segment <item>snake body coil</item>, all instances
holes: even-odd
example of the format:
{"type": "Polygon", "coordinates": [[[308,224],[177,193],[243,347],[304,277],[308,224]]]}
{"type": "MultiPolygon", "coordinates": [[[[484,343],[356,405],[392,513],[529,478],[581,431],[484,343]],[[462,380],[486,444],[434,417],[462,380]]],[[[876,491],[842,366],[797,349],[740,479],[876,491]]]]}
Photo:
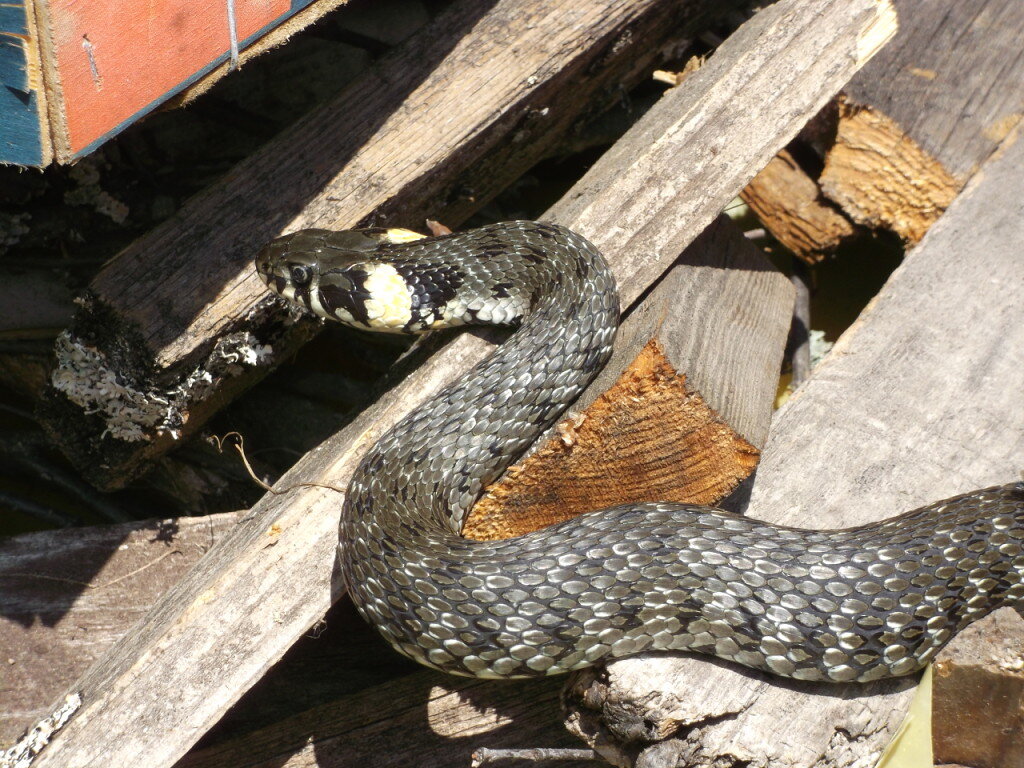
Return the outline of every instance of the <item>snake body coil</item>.
{"type": "Polygon", "coordinates": [[[1024,483],[990,488],[937,503],[881,522],[843,530],[805,530],[768,524],[704,507],[657,503],[626,505],[589,514],[511,540],[472,542],[458,535],[465,517],[480,493],[569,405],[608,358],[619,316],[612,273],[591,243],[565,228],[536,222],[509,222],[455,235],[412,240],[392,230],[304,231],[275,240],[257,257],[257,269],[272,290],[328,318],[362,328],[408,332],[464,323],[519,324],[519,329],[495,353],[393,428],[366,455],[348,487],[342,519],[341,558],[349,592],[363,616],[398,650],[430,667],[461,675],[507,678],[553,674],[648,650],[694,650],[801,680],[864,681],[914,672],[928,662],[958,629],[998,607],[1024,603],[1024,483]]]}

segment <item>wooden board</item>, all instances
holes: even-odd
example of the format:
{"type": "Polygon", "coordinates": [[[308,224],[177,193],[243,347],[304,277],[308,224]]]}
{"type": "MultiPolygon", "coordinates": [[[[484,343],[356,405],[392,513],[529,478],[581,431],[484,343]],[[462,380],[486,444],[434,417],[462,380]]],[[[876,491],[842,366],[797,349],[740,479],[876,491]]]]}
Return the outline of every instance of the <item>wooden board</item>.
{"type": "Polygon", "coordinates": [[[848,220],[823,198],[817,182],[802,169],[788,151],[782,150],[747,186],[740,195],[764,226],[784,247],[808,263],[818,262],[835,251],[840,244],[854,235],[855,229],[848,220]]]}
{"type": "Polygon", "coordinates": [[[902,19],[900,34],[889,47],[844,88],[846,99],[840,116],[836,144],[829,153],[821,180],[823,191],[857,222],[889,228],[913,243],[919,239],[1024,114],[1024,50],[1019,42],[1024,36],[1024,6],[1016,0],[895,0],[902,19]]]}
{"type": "Polygon", "coordinates": [[[201,427],[212,414],[294,352],[314,332],[312,323],[283,323],[251,264],[262,245],[281,233],[305,227],[345,228],[368,222],[420,227],[427,216],[455,225],[536,162],[581,114],[614,97],[621,84],[634,82],[659,53],[659,46],[679,39],[731,5],[706,0],[573,0],[555,5],[534,0],[503,0],[493,4],[459,1],[331,101],[300,120],[185,206],[176,216],[129,246],[93,280],[68,335],[58,338],[56,371],[41,410],[48,432],[90,481],[104,488],[119,487],[201,427]]]}
{"type": "Polygon", "coordinates": [[[0,96],[0,163],[43,166],[54,160],[66,163],[81,157],[173,97],[186,91],[204,88],[253,56],[283,42],[287,37],[340,5],[344,0],[234,0],[228,3],[184,3],[180,0],[161,0],[144,4],[123,0],[82,3],[71,0],[18,0],[0,10],[0,83],[12,89],[0,96]]]}
{"type": "MultiPolygon", "coordinates": [[[[1004,153],[987,164],[889,280],[880,294],[776,417],[753,488],[748,515],[778,523],[819,528],[849,526],[883,518],[953,494],[1017,479],[1024,450],[1024,410],[1020,396],[1024,363],[1024,281],[1017,245],[1024,236],[1024,142],[1009,138],[1004,153]]],[[[650,748],[649,759],[700,767],[738,761],[755,768],[872,766],[901,722],[914,690],[915,678],[846,687],[774,682],[765,676],[694,658],[636,658],[610,664],[603,680],[579,678],[571,719],[576,729],[621,756],[622,730],[631,723],[648,723],[640,739],[674,738],[650,748]],[[652,678],[670,683],[653,696],[648,687],[652,678]],[[780,713],[786,713],[785,738],[779,738],[780,713]]]]}
{"type": "Polygon", "coordinates": [[[207,552],[237,522],[236,512],[212,516],[49,531],[0,539],[0,665],[0,746],[14,741],[28,725],[48,714],[46,707],[135,624],[162,593],[207,552]]]}
{"type": "MultiPolygon", "coordinates": [[[[81,708],[37,759],[34,767],[134,764],[144,755],[148,766],[159,768],[177,760],[326,610],[342,589],[334,569],[339,505],[338,491],[310,483],[344,486],[366,448],[388,427],[487,354],[491,346],[477,335],[462,335],[433,356],[342,431],[306,456],[279,483],[288,493],[264,498],[235,530],[155,605],[143,621],[73,686],[82,696],[81,708]]],[[[671,91],[548,214],[548,218],[574,228],[602,249],[616,273],[624,306],[631,304],[717,216],[738,191],[895,31],[890,5],[867,0],[784,0],[754,16],[699,72],[671,91]]]]}

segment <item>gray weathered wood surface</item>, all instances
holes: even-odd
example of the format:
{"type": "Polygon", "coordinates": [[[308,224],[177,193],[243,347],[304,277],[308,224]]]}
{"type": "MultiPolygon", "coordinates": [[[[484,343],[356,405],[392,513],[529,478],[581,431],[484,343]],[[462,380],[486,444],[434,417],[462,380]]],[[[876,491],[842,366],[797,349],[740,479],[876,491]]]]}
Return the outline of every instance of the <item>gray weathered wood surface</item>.
{"type": "Polygon", "coordinates": [[[51,436],[90,481],[102,487],[120,487],[178,441],[169,431],[156,428],[166,421],[185,437],[194,433],[212,414],[310,338],[312,324],[282,325],[270,309],[268,294],[252,268],[253,255],[274,236],[305,227],[346,228],[365,222],[419,227],[426,215],[454,226],[534,164],[582,114],[618,97],[618,88],[636,82],[661,54],[660,48],[698,30],[739,1],[686,0],[569,0],[555,5],[537,0],[500,0],[494,3],[458,2],[326,104],[307,115],[190,202],[171,219],[131,244],[93,280],[72,325],[72,341],[94,348],[106,358],[96,365],[66,367],[61,389],[48,389],[41,412],[51,436]],[[80,400],[108,375],[142,393],[127,410],[118,399],[80,400]],[[140,428],[147,439],[130,442],[107,432],[112,423],[125,430],[140,428]],[[239,363],[258,344],[273,346],[273,355],[239,363]],[[167,406],[144,407],[163,399],[167,406]]]}
{"type": "MultiPolygon", "coordinates": [[[[1024,143],[1011,136],[1003,154],[988,163],[893,275],[878,297],[776,417],[756,477],[748,511],[752,517],[790,525],[823,528],[848,526],[883,518],[937,499],[1018,478],[1024,455],[1024,278],[1018,246],[1024,238],[1024,143]]],[[[913,693],[916,677],[862,686],[779,685],[759,675],[692,658],[635,658],[612,663],[599,687],[583,678],[577,688],[605,699],[604,720],[585,707],[571,714],[576,727],[617,751],[630,727],[673,738],[652,748],[635,764],[647,766],[709,766],[732,760],[756,768],[873,766],[900,721],[913,693]],[[659,692],[650,691],[650,679],[672,681],[659,692]],[[785,713],[786,728],[780,733],[780,713],[785,713]]]]}
{"type": "MultiPolygon", "coordinates": [[[[579,230],[606,253],[617,276],[624,305],[630,304],[718,214],[749,180],[896,30],[890,5],[874,0],[785,0],[759,13],[719,50],[704,68],[668,94],[551,212],[549,218],[579,230]]],[[[84,698],[82,708],[37,760],[34,768],[74,765],[133,766],[143,756],[151,768],[169,765],[203,734],[329,606],[340,591],[334,567],[340,492],[303,486],[259,502],[250,515],[161,600],[138,626],[74,685],[84,698]]],[[[306,456],[279,484],[283,489],[301,481],[344,485],[363,451],[402,416],[485,355],[491,347],[476,335],[463,335],[434,356],[336,436],[306,456]]]]}
{"type": "Polygon", "coordinates": [[[0,744],[12,743],[27,726],[49,713],[47,707],[138,621],[157,598],[207,552],[238,520],[235,512],[211,516],[48,531],[0,539],[0,665],[0,744]]]}

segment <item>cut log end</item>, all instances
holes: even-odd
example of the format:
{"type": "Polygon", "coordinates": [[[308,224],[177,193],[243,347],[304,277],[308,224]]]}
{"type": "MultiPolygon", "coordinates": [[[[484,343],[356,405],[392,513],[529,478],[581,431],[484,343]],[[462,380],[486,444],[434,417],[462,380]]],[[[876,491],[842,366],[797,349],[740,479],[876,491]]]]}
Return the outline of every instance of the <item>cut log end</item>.
{"type": "Polygon", "coordinates": [[[613,386],[588,408],[582,418],[564,421],[558,434],[520,465],[512,468],[505,478],[491,487],[469,515],[463,534],[471,539],[492,540],[523,534],[591,511],[630,502],[661,501],[696,504],[715,504],[752,472],[759,458],[758,450],[734,431],[709,407],[699,394],[686,388],[685,379],[670,365],[657,341],[651,340],[613,386]]]}
{"type": "Polygon", "coordinates": [[[889,229],[909,243],[916,243],[952,202],[962,184],[903,131],[897,123],[876,109],[840,99],[839,122],[835,143],[826,158],[826,164],[820,180],[822,190],[855,221],[870,227],[889,229]]]}
{"type": "Polygon", "coordinates": [[[790,153],[783,150],[749,183],[740,196],[754,212],[764,226],[781,244],[808,263],[815,263],[834,250],[845,240],[853,236],[855,231],[850,221],[824,200],[817,183],[796,162],[790,153]]]}
{"type": "Polygon", "coordinates": [[[936,761],[943,763],[958,763],[979,768],[1003,768],[1012,765],[1024,765],[1008,757],[1024,755],[1024,619],[1008,608],[993,615],[984,625],[976,624],[961,632],[943,651],[935,663],[933,683],[933,745],[936,761]]]}

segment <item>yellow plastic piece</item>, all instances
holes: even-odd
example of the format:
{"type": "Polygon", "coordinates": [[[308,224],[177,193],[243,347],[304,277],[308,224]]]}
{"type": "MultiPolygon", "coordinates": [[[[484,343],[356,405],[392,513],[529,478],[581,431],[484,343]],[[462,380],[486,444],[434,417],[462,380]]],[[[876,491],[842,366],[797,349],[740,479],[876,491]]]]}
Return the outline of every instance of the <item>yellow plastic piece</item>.
{"type": "Polygon", "coordinates": [[[931,725],[932,717],[932,665],[927,665],[907,714],[896,733],[879,760],[876,768],[933,768],[934,764],[933,758],[931,725]]]}

